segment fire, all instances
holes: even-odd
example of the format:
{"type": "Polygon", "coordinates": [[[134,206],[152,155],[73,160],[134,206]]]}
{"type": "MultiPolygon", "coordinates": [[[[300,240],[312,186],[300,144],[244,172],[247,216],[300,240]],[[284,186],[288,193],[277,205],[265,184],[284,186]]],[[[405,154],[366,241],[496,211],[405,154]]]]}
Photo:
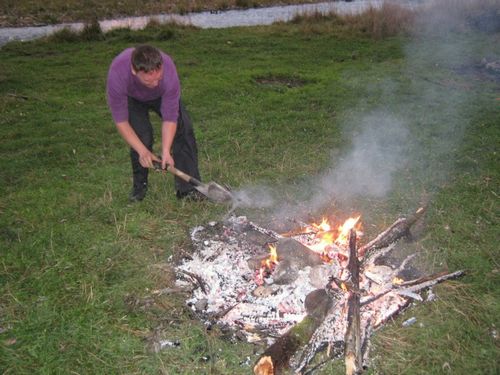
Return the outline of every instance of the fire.
{"type": "Polygon", "coordinates": [[[339,233],[335,242],[339,244],[340,245],[347,245],[349,240],[349,233],[352,229],[356,229],[358,237],[360,234],[358,230],[359,228],[360,227],[356,228],[357,223],[359,222],[360,216],[358,216],[354,218],[350,218],[345,221],[344,224],[338,227],[338,231],[339,233]]]}
{"type": "Polygon", "coordinates": [[[360,216],[348,218],[343,224],[337,226],[336,228],[328,222],[328,219],[323,218],[320,224],[311,224],[310,228],[314,233],[314,240],[309,246],[314,251],[321,254],[325,261],[330,262],[336,256],[340,256],[345,255],[340,252],[348,245],[350,229],[355,229],[358,237],[362,235],[361,229],[360,216]]]}
{"type": "Polygon", "coordinates": [[[345,283],[343,281],[340,285],[340,287],[344,292],[348,292],[348,289],[345,283]]]}
{"type": "Polygon", "coordinates": [[[326,218],[323,218],[321,223],[319,225],[314,223],[311,226],[319,230],[320,231],[327,232],[331,230],[331,227],[326,218]]]}
{"type": "Polygon", "coordinates": [[[272,244],[268,244],[269,250],[269,257],[262,260],[260,268],[255,276],[255,281],[257,285],[261,285],[264,283],[264,279],[273,271],[276,266],[278,262],[278,257],[276,245],[272,244]]]}
{"type": "Polygon", "coordinates": [[[269,246],[270,253],[268,258],[264,260],[263,260],[261,265],[264,267],[271,268],[275,266],[278,262],[278,257],[277,252],[276,245],[272,244],[267,245],[269,246]]]}
{"type": "Polygon", "coordinates": [[[399,285],[403,283],[404,281],[403,279],[396,277],[394,277],[392,281],[393,284],[395,285],[399,285]]]}
{"type": "MultiPolygon", "coordinates": [[[[354,228],[358,237],[362,235],[361,229],[360,216],[349,218],[342,224],[335,227],[327,218],[323,218],[319,224],[314,223],[302,228],[302,231],[295,234],[302,235],[306,235],[308,239],[304,244],[317,253],[321,255],[321,257],[326,263],[330,263],[335,260],[340,263],[344,262],[348,259],[346,250],[349,240],[349,233],[354,228]]],[[[255,274],[255,281],[257,285],[263,285],[265,280],[274,270],[278,262],[277,248],[274,244],[269,244],[269,256],[261,261],[260,267],[255,274]]]]}

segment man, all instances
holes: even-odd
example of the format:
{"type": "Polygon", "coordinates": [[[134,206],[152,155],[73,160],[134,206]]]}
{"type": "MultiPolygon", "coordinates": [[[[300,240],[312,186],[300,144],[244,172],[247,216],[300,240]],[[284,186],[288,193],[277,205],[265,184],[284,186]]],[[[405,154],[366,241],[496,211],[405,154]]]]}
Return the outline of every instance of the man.
{"type": "MultiPolygon", "coordinates": [[[[130,153],[133,176],[133,187],[129,197],[130,202],[143,201],[148,187],[148,172],[155,162],[159,162],[164,170],[169,164],[200,180],[198,167],[196,142],[190,119],[180,99],[180,84],[175,65],[168,55],[150,45],[141,45],[134,48],[126,49],[114,58],[109,69],[106,88],[108,104],[118,131],[130,147],[130,153]],[[153,129],[149,116],[150,109],[155,112],[162,118],[161,138],[161,160],[153,152],[153,129]]],[[[177,198],[198,197],[192,186],[178,178],[175,180],[177,198]]]]}

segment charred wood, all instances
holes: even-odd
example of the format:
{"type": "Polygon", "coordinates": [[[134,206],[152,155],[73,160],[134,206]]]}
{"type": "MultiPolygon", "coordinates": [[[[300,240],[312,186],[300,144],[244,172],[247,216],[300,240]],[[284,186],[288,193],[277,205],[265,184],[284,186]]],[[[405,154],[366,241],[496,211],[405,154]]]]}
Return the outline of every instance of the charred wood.
{"type": "Polygon", "coordinates": [[[409,235],[411,226],[420,219],[423,215],[426,209],[424,207],[420,207],[413,215],[407,218],[401,218],[397,220],[386,230],[378,235],[377,237],[368,243],[358,249],[358,257],[363,257],[370,252],[377,249],[381,249],[387,247],[401,238],[409,235]]]}
{"type": "Polygon", "coordinates": [[[283,237],[289,238],[301,235],[312,235],[317,233],[317,231],[315,231],[307,229],[295,229],[297,230],[293,230],[283,233],[279,234],[283,237]]]}
{"type": "Polygon", "coordinates": [[[369,357],[370,347],[370,340],[369,340],[372,334],[373,330],[372,322],[371,319],[369,319],[363,332],[361,352],[362,354],[362,369],[364,370],[368,368],[369,357]]]}
{"type": "Polygon", "coordinates": [[[193,279],[197,282],[197,284],[203,292],[205,294],[207,294],[207,289],[205,281],[198,275],[195,274],[188,271],[182,270],[183,269],[178,269],[178,273],[179,272],[188,276],[193,279]]]}
{"type": "MultiPolygon", "coordinates": [[[[313,267],[324,263],[320,255],[314,252],[308,247],[293,239],[287,238],[281,238],[276,243],[276,247],[278,259],[278,263],[288,261],[292,261],[296,267],[301,269],[307,266],[313,267]]],[[[260,268],[262,261],[269,257],[269,253],[267,251],[266,253],[257,255],[248,259],[247,261],[249,268],[255,270],[260,268]]]]}
{"type": "Polygon", "coordinates": [[[155,296],[159,297],[160,296],[173,294],[180,293],[190,293],[194,290],[191,288],[179,287],[175,287],[173,288],[164,288],[152,291],[152,295],[155,296]]]}
{"type": "Polygon", "coordinates": [[[29,100],[29,97],[27,96],[14,93],[7,93],[7,97],[8,96],[19,99],[25,100],[29,100]]]}
{"type": "Polygon", "coordinates": [[[283,238],[280,234],[270,229],[264,228],[250,221],[249,220],[248,224],[252,229],[260,233],[270,237],[276,240],[283,238]]]}
{"type": "Polygon", "coordinates": [[[350,283],[352,286],[352,290],[348,290],[348,294],[347,303],[348,307],[347,316],[347,327],[345,335],[345,348],[344,346],[346,374],[351,375],[359,374],[362,368],[361,335],[359,281],[359,263],[356,246],[356,231],[351,229],[349,240],[349,260],[347,268],[350,273],[350,283]]]}
{"type": "Polygon", "coordinates": [[[282,373],[284,369],[288,368],[290,358],[301,348],[307,344],[317,328],[323,321],[333,304],[333,300],[324,289],[318,289],[308,294],[305,301],[305,305],[307,313],[306,317],[287,332],[276,340],[271,346],[266,349],[254,366],[254,375],[277,375],[282,373]]]}

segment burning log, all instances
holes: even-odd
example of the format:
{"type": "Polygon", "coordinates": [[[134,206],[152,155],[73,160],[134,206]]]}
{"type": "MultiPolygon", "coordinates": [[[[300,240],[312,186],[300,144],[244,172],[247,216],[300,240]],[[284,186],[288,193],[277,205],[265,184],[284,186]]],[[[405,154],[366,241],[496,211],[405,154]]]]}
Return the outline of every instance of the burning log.
{"type": "Polygon", "coordinates": [[[410,234],[409,230],[413,224],[419,220],[423,215],[426,209],[425,207],[420,207],[414,214],[408,218],[401,218],[397,220],[391,225],[388,229],[381,233],[374,239],[360,248],[358,252],[358,257],[364,257],[368,253],[372,251],[377,249],[381,249],[387,247],[402,237],[407,236],[410,234]]]}
{"type": "Polygon", "coordinates": [[[278,339],[261,355],[254,368],[254,375],[276,375],[282,373],[283,370],[289,366],[289,360],[299,349],[307,344],[318,327],[323,321],[328,312],[332,307],[334,300],[328,292],[324,289],[318,289],[308,294],[305,300],[305,306],[307,313],[306,317],[278,339]]]}
{"type": "MultiPolygon", "coordinates": [[[[278,262],[291,261],[300,268],[303,268],[307,266],[316,266],[324,263],[320,255],[312,251],[306,246],[295,240],[287,238],[283,238],[276,241],[276,246],[278,262]]],[[[248,266],[252,269],[257,269],[260,267],[262,260],[266,259],[270,254],[260,254],[248,259],[248,266]]]]}
{"type": "Polygon", "coordinates": [[[272,273],[273,283],[280,285],[290,284],[297,278],[300,271],[306,267],[313,267],[323,265],[324,263],[320,255],[312,251],[306,246],[293,239],[283,238],[272,244],[269,244],[270,254],[260,254],[250,258],[247,261],[248,267],[259,273],[258,282],[259,285],[264,282],[263,278],[268,274],[272,273]]]}
{"type": "Polygon", "coordinates": [[[348,291],[349,295],[347,301],[348,306],[347,319],[347,329],[345,335],[345,348],[344,346],[346,374],[351,375],[359,374],[361,370],[362,366],[361,339],[360,314],[359,262],[357,254],[356,243],[356,231],[351,229],[349,240],[349,261],[347,267],[350,274],[350,283],[351,287],[348,291]]]}

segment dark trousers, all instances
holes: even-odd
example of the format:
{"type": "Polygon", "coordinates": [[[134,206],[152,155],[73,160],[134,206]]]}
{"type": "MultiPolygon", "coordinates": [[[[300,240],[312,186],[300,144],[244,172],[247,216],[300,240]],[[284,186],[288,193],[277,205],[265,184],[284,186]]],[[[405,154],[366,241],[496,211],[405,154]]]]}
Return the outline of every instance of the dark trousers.
{"type": "MultiPolygon", "coordinates": [[[[191,120],[181,100],[180,102],[177,125],[177,129],[172,146],[172,155],[175,162],[175,167],[191,176],[200,180],[200,176],[198,166],[197,147],[191,120]]],[[[154,134],[149,115],[150,110],[155,111],[161,118],[161,98],[152,101],[142,102],[129,97],[128,99],[129,123],[139,138],[150,151],[153,151],[154,134]]],[[[139,154],[131,148],[130,153],[133,175],[134,186],[147,185],[149,168],[143,168],[139,161],[139,154]]],[[[181,194],[194,190],[192,186],[179,178],[175,176],[175,187],[177,192],[181,194]]]]}

